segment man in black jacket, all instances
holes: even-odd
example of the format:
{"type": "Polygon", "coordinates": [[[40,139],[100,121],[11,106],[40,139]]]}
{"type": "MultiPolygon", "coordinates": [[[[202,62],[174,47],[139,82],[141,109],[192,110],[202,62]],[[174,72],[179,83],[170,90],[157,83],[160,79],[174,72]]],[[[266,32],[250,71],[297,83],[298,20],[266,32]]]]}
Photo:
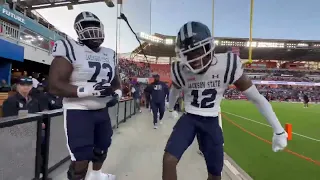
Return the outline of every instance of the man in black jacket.
{"type": "Polygon", "coordinates": [[[167,98],[168,100],[169,93],[169,89],[165,82],[160,81],[160,76],[156,74],[156,75],[152,76],[154,77],[154,82],[150,84],[147,88],[147,92],[150,94],[151,100],[151,107],[153,115],[153,119],[154,129],[157,129],[158,118],[158,114],[159,112],[159,116],[160,124],[162,124],[162,120],[165,110],[165,103],[167,98]]]}
{"type": "Polygon", "coordinates": [[[42,105],[41,104],[37,99],[29,95],[30,92],[32,88],[32,79],[30,78],[20,78],[19,82],[17,84],[17,92],[15,95],[11,96],[6,100],[4,101],[3,106],[3,116],[6,117],[11,116],[15,116],[19,114],[19,110],[20,111],[26,110],[29,113],[33,113],[40,112],[46,109],[48,109],[42,105]]]}

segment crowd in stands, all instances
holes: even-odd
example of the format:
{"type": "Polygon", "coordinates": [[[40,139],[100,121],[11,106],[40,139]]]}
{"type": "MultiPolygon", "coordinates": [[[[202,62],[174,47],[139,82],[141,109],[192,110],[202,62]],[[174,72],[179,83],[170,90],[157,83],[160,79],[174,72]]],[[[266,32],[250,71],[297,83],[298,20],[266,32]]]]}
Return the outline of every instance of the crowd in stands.
{"type": "Polygon", "coordinates": [[[120,72],[121,73],[125,74],[128,77],[133,77],[148,78],[152,76],[152,74],[158,74],[163,77],[169,77],[170,75],[170,65],[168,64],[153,64],[141,62],[138,62],[123,58],[120,58],[119,60],[120,72]]]}
{"type": "MultiPolygon", "coordinates": [[[[245,72],[249,74],[259,74],[257,75],[252,75],[251,78],[255,80],[279,81],[302,82],[320,82],[320,78],[317,79],[312,77],[308,77],[311,75],[320,77],[320,71],[299,71],[280,69],[245,69],[245,72]]],[[[128,59],[122,58],[119,61],[120,68],[120,72],[124,74],[128,77],[135,77],[146,78],[151,77],[151,75],[155,73],[160,74],[160,76],[170,76],[170,65],[166,64],[151,64],[139,62],[132,61],[128,59]]]]}
{"type": "MultiPolygon", "coordinates": [[[[170,64],[151,64],[140,62],[131,61],[123,58],[119,59],[120,71],[122,78],[123,96],[130,96],[132,87],[137,82],[132,80],[132,77],[147,78],[151,77],[155,73],[160,74],[160,76],[169,77],[170,75],[170,64]]],[[[287,85],[265,84],[256,85],[263,95],[270,97],[270,100],[293,101],[300,101],[305,94],[313,101],[317,102],[320,101],[320,86],[305,86],[287,85]]],[[[275,69],[245,69],[245,72],[249,75],[251,79],[256,80],[276,81],[297,82],[302,82],[315,83],[320,82],[320,71],[302,71],[275,69]]],[[[45,76],[37,78],[39,84],[38,89],[34,87],[31,93],[39,96],[42,92],[46,94],[46,90],[47,84],[45,76]]],[[[16,91],[17,78],[13,77],[11,81],[12,86],[9,86],[5,80],[1,80],[0,85],[0,92],[16,91]]],[[[234,88],[229,88],[225,94],[226,98],[241,99],[246,98],[241,93],[234,88]]],[[[144,90],[147,84],[140,83],[139,87],[143,97],[144,90]]]]}
{"type": "MultiPolygon", "coordinates": [[[[281,69],[245,69],[245,72],[254,80],[276,81],[297,82],[310,82],[315,83],[320,82],[320,71],[304,71],[281,69]]],[[[292,101],[301,101],[302,95],[307,94],[311,101],[320,101],[320,86],[302,86],[280,85],[256,85],[261,93],[266,96],[269,96],[271,100],[292,101]]],[[[121,71],[128,77],[139,77],[143,78],[147,77],[151,77],[151,74],[157,73],[163,76],[170,76],[170,65],[156,64],[152,64],[142,63],[131,61],[127,59],[121,59],[119,63],[121,71]]],[[[226,91],[226,97],[238,99],[243,97],[240,92],[235,89],[231,88],[226,91]]],[[[131,83],[128,81],[125,86],[127,88],[126,92],[129,93],[130,91],[129,87],[131,83]]],[[[141,92],[143,92],[143,86],[141,86],[141,92]]]]}
{"type": "Polygon", "coordinates": [[[253,74],[253,79],[259,80],[276,81],[281,81],[300,82],[320,82],[320,71],[300,71],[275,69],[261,70],[263,69],[245,69],[246,74],[253,74]],[[315,76],[319,76],[316,79],[315,76]]]}
{"type": "Polygon", "coordinates": [[[246,69],[246,72],[249,73],[261,73],[278,74],[290,74],[296,76],[303,76],[307,74],[310,75],[320,75],[320,71],[314,71],[302,70],[304,71],[300,70],[296,70],[280,69],[246,69]]]}
{"type": "Polygon", "coordinates": [[[256,80],[274,81],[280,81],[297,82],[320,82],[320,79],[316,79],[307,77],[289,77],[283,76],[285,77],[280,76],[268,75],[267,76],[263,76],[252,78],[256,80]]]}
{"type": "MultiPolygon", "coordinates": [[[[320,101],[320,86],[307,86],[285,85],[257,85],[258,90],[265,96],[268,96],[272,100],[289,101],[293,101],[297,102],[302,101],[303,95],[307,95],[310,99],[312,101],[316,102],[320,101]]],[[[320,82],[320,71],[299,71],[295,70],[275,69],[245,69],[245,72],[254,80],[276,81],[295,82],[303,82],[316,83],[320,82]]],[[[235,89],[228,89],[225,94],[227,98],[240,99],[246,98],[237,90],[235,89]]]]}
{"type": "Polygon", "coordinates": [[[150,66],[150,64],[146,63],[139,63],[125,59],[121,58],[119,59],[120,73],[124,74],[128,77],[150,77],[151,73],[150,66]]]}
{"type": "MultiPolygon", "coordinates": [[[[277,86],[263,85],[256,85],[260,93],[271,100],[276,101],[284,101],[297,102],[301,102],[303,97],[303,95],[307,95],[311,101],[315,102],[319,102],[320,100],[320,87],[318,86],[309,87],[303,86],[278,85],[277,86]]],[[[232,88],[231,88],[226,91],[225,96],[226,98],[231,99],[245,99],[245,96],[241,94],[241,92],[236,89],[232,88]]]]}

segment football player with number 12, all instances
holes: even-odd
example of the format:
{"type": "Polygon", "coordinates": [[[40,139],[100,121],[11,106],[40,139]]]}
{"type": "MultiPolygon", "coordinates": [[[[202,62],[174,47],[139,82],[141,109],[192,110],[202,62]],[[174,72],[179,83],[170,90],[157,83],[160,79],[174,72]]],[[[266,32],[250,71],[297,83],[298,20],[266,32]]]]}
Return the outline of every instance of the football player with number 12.
{"type": "Polygon", "coordinates": [[[287,134],[280,123],[269,102],[261,95],[248,77],[243,72],[242,64],[239,57],[231,52],[219,54],[214,54],[215,43],[210,31],[207,26],[199,22],[190,21],[182,26],[176,38],[176,52],[179,59],[171,64],[171,76],[173,84],[169,96],[169,111],[171,111],[173,117],[177,117],[177,112],[173,111],[174,106],[181,90],[183,90],[184,94],[185,114],[181,116],[177,122],[167,143],[163,159],[163,180],[177,180],[176,166],[184,152],[192,143],[196,135],[197,136],[199,147],[204,156],[207,167],[208,175],[208,180],[220,180],[223,166],[224,155],[223,148],[223,136],[218,117],[220,109],[220,103],[223,97],[224,91],[233,83],[259,110],[273,129],[272,148],[274,152],[284,149],[287,145],[287,134]]]}
{"type": "Polygon", "coordinates": [[[74,28],[78,36],[78,41],[67,38],[55,42],[52,51],[53,60],[50,68],[49,79],[49,88],[51,93],[59,96],[64,97],[63,102],[65,130],[67,141],[67,147],[70,153],[71,159],[71,163],[67,174],[69,180],[84,180],[86,176],[89,162],[93,163],[92,167],[93,171],[88,176],[87,180],[115,180],[115,176],[110,174],[105,174],[101,172],[101,168],[107,156],[108,149],[111,144],[111,137],[113,133],[108,108],[115,105],[121,97],[122,94],[115,53],[112,49],[101,47],[105,37],[103,24],[96,15],[90,12],[82,12],[75,18],[74,28]]]}

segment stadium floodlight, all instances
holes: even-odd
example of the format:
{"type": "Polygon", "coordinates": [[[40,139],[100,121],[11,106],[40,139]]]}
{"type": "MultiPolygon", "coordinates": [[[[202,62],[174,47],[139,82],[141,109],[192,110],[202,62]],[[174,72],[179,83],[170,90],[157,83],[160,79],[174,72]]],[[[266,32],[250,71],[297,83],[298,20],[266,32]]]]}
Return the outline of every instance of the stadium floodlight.
{"type": "Polygon", "coordinates": [[[68,10],[73,10],[73,5],[72,4],[68,4],[67,6],[68,10]]]}
{"type": "Polygon", "coordinates": [[[276,48],[283,48],[285,47],[285,43],[273,42],[258,42],[258,43],[257,47],[261,47],[276,48]]]}
{"type": "MultiPolygon", "coordinates": [[[[251,43],[251,47],[256,47],[257,46],[257,42],[253,41],[251,43]]],[[[250,42],[249,40],[246,44],[246,47],[249,47],[250,46],[250,42]]]]}
{"type": "Polygon", "coordinates": [[[111,1],[113,0],[105,0],[106,5],[111,8],[115,6],[113,2],[111,1]]]}
{"type": "Polygon", "coordinates": [[[173,45],[173,39],[165,39],[165,44],[168,45],[173,45]]]}
{"type": "Polygon", "coordinates": [[[299,43],[298,42],[297,47],[308,47],[309,45],[305,43],[299,43]]]}
{"type": "Polygon", "coordinates": [[[161,38],[156,36],[150,35],[146,33],[142,32],[138,32],[140,33],[137,33],[137,36],[142,39],[148,41],[150,41],[156,43],[164,43],[164,39],[161,38]]]}

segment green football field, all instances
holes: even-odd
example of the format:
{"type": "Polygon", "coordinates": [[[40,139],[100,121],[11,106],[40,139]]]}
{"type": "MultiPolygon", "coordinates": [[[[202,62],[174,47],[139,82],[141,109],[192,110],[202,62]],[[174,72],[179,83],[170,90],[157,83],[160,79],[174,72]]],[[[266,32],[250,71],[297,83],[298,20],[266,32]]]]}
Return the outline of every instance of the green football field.
{"type": "Polygon", "coordinates": [[[270,127],[254,105],[247,101],[237,100],[224,100],[222,103],[223,127],[225,142],[225,152],[232,157],[234,161],[250,175],[255,180],[320,180],[320,105],[315,105],[311,104],[309,108],[303,108],[303,103],[287,103],[273,102],[272,105],[277,115],[283,126],[287,123],[292,124],[293,138],[288,143],[287,151],[275,153],[271,150],[271,145],[264,140],[272,141],[272,128],[270,127]]]}

